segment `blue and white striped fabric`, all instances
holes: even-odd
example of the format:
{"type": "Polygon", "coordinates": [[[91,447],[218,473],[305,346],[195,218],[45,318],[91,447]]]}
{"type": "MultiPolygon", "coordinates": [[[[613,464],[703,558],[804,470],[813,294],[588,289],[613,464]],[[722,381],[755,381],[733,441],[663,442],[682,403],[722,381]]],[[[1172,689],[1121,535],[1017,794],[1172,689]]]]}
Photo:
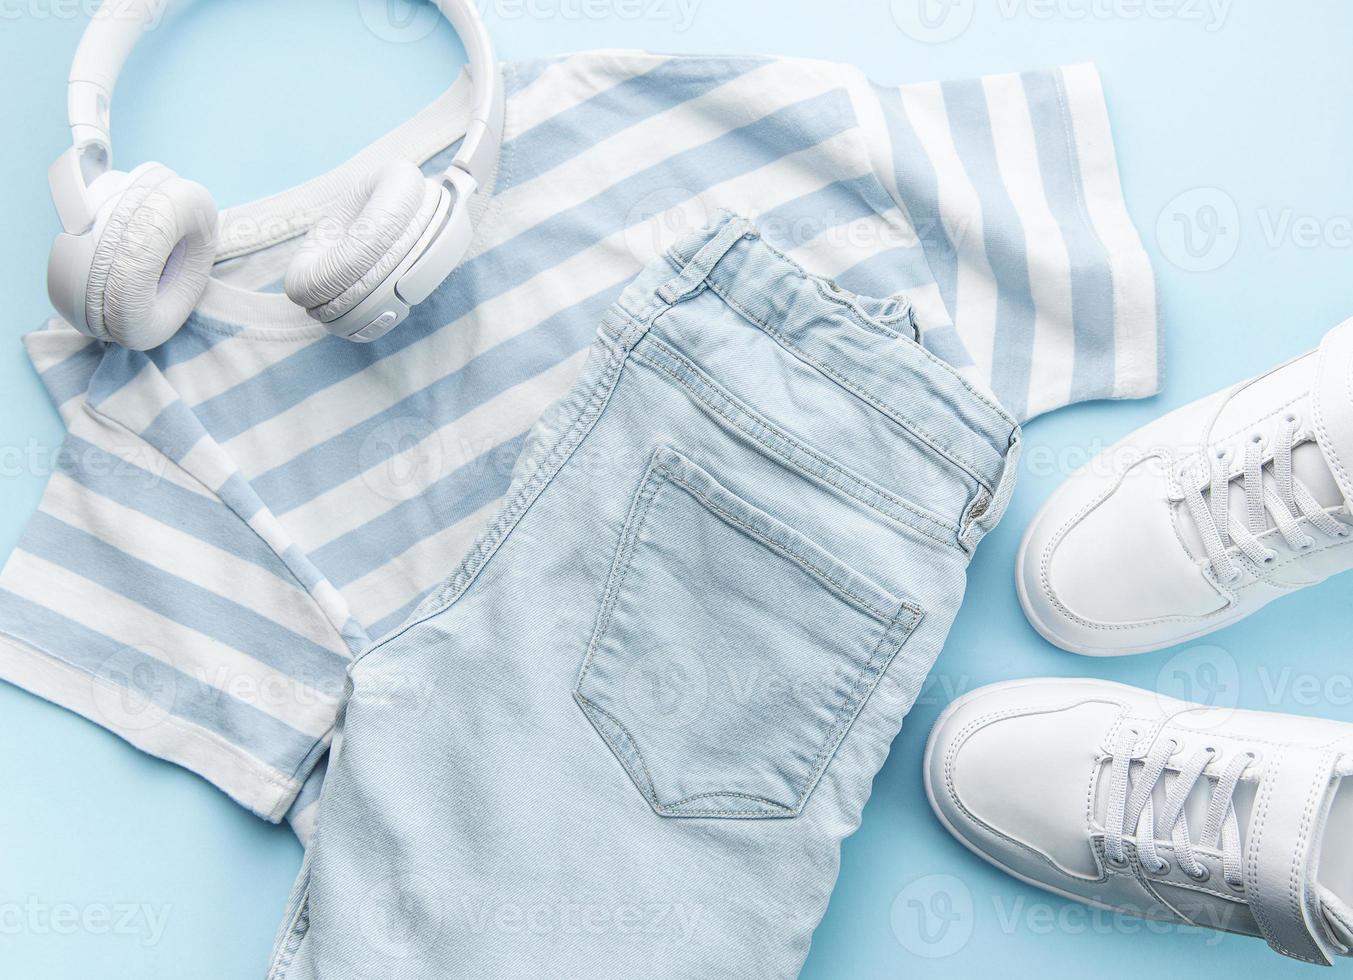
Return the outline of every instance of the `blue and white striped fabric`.
{"type": "MultiPolygon", "coordinates": [[[[545,406],[569,387],[603,310],[647,259],[722,208],[753,217],[767,238],[810,270],[870,296],[906,292],[916,308],[923,342],[1024,419],[1081,399],[1146,396],[1159,386],[1154,280],[1122,201],[1101,86],[1090,66],[898,88],[873,84],[852,68],[810,61],[600,52],[507,66],[507,131],[492,193],[483,199],[470,257],[403,326],[369,347],[329,338],[286,300],[278,287],[297,238],[359,173],[395,155],[436,167],[462,134],[470,95],[463,79],[434,105],[339,170],[295,190],[225,213],[217,276],[187,327],[157,351],[139,354],[90,342],[59,321],[26,338],[31,357],[59,407],[70,434],[39,511],[0,576],[0,676],[108,726],[139,747],[201,773],[254,812],[308,834],[346,664],[357,649],[397,625],[453,567],[501,498],[524,435],[545,406]]],[[[434,694],[408,686],[409,711],[434,694]]]]}

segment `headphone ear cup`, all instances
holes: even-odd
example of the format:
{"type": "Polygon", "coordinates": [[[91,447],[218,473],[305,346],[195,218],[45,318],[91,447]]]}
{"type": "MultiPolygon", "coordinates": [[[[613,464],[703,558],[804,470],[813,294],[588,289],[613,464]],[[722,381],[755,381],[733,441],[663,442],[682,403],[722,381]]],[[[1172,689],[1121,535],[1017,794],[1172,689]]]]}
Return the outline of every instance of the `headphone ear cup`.
{"type": "Polygon", "coordinates": [[[434,215],[440,192],[436,183],[426,178],[413,163],[397,159],[365,175],[331,210],[314,225],[291,261],[284,283],[287,296],[320,322],[331,322],[356,306],[387,278],[417,243],[434,215]]]}
{"type": "Polygon", "coordinates": [[[135,350],[146,350],[165,342],[185,322],[207,286],[215,256],[218,215],[210,194],[199,184],[183,179],[161,165],[151,165],[135,176],[130,185],[104,207],[109,209],[96,225],[98,240],[92,255],[85,296],[85,317],[92,336],[135,350]]]}

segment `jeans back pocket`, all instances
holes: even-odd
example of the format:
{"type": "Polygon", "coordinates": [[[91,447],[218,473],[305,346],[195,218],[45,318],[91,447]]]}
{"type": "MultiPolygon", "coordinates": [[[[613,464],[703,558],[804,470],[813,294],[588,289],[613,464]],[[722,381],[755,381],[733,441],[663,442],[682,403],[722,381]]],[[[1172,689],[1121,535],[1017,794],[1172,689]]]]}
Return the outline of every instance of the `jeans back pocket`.
{"type": "Polygon", "coordinates": [[[787,817],[799,814],[870,692],[921,618],[921,609],[892,595],[775,518],[738,497],[681,454],[663,447],[656,452],[631,505],[575,692],[577,702],[657,814],[672,817],[787,817]]]}

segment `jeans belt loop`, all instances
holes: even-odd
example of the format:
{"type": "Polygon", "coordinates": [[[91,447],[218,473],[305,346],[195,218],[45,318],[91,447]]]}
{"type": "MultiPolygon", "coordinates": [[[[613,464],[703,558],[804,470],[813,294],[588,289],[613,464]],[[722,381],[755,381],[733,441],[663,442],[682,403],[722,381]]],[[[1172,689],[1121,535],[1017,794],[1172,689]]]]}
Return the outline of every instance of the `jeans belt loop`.
{"type": "Polygon", "coordinates": [[[747,219],[729,214],[715,233],[684,266],[679,274],[661,285],[657,290],[658,297],[669,305],[679,302],[701,287],[711,270],[741,238],[755,238],[758,234],[755,228],[747,219]]]}

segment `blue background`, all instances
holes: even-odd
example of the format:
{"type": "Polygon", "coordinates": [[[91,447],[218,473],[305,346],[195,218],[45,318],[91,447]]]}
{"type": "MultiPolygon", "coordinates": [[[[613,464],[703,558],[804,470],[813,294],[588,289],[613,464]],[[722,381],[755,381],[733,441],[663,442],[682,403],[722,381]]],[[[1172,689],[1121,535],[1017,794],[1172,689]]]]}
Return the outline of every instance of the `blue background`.
{"type": "MultiPolygon", "coordinates": [[[[992,680],[1035,675],[1096,675],[1215,702],[1353,719],[1353,609],[1345,579],[1307,590],[1192,648],[1112,661],[1088,661],[1050,648],[1024,623],[1011,581],[1020,531],[1064,474],[1092,452],[1166,410],[1314,346],[1323,332],[1353,311],[1353,203],[1350,199],[1353,6],[1336,0],[983,0],[930,0],[936,31],[917,29],[916,0],[799,0],[488,0],[487,16],[504,60],[610,46],[673,51],[787,53],[856,63],[882,82],[940,79],[1094,59],[1104,76],[1129,205],[1158,269],[1167,361],[1165,392],[1151,401],[1077,406],[1028,426],[1025,471],[1009,514],[975,559],[967,602],[937,667],[878,780],[861,829],[844,847],[842,876],[803,976],[817,980],[976,975],[1133,977],[1202,967],[1210,975],[1274,977],[1313,969],[1280,959],[1255,940],[1139,923],[1051,898],[1001,875],[950,840],[925,805],[918,771],[927,728],[951,697],[992,680]]],[[[260,977],[301,852],[288,830],[260,823],[199,778],[142,755],[91,723],[0,683],[0,962],[0,977],[28,980],[260,977]]],[[[123,163],[155,158],[207,185],[222,205],[238,204],[293,185],[332,167],[431,100],[452,79],[462,54],[444,27],[413,43],[391,41],[384,0],[198,0],[178,5],[136,52],[117,93],[114,129],[123,163]]],[[[0,554],[13,548],[46,480],[32,456],[49,458],[63,431],[18,342],[47,315],[43,268],[56,221],[46,194],[45,167],[65,147],[64,77],[92,0],[0,0],[0,185],[6,188],[0,244],[0,392],[0,554]]]]}

